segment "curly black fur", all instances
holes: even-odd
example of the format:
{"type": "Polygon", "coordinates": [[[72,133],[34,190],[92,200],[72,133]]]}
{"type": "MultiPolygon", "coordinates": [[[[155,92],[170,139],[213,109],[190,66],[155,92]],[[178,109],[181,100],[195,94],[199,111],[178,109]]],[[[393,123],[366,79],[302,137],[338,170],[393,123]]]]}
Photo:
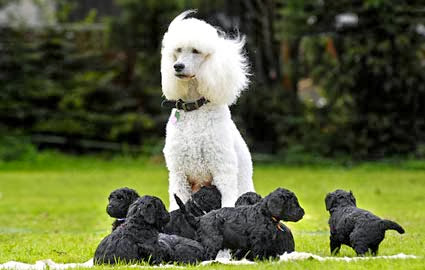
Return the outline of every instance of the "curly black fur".
{"type": "Polygon", "coordinates": [[[193,194],[183,207],[185,209],[178,209],[170,212],[170,221],[164,228],[164,232],[168,234],[173,234],[181,236],[192,239],[196,239],[197,237],[196,231],[189,223],[186,218],[188,216],[183,212],[189,213],[194,216],[197,217],[201,216],[213,210],[221,208],[221,194],[218,189],[214,186],[204,186],[199,190],[193,194]]]}
{"type": "Polygon", "coordinates": [[[205,259],[205,252],[203,246],[197,241],[179,236],[160,233],[158,237],[158,242],[162,252],[167,262],[173,262],[190,263],[192,264],[201,261],[205,259]]]}
{"type": "Polygon", "coordinates": [[[235,204],[235,208],[236,207],[240,206],[253,205],[260,201],[262,198],[260,195],[254,192],[247,192],[243,194],[236,200],[235,204]]]}
{"type": "Polygon", "coordinates": [[[144,261],[154,264],[165,262],[173,262],[192,263],[203,259],[204,249],[200,244],[193,240],[173,235],[168,235],[160,234],[160,231],[169,220],[169,215],[163,203],[159,198],[151,196],[143,196],[135,201],[131,206],[126,217],[126,221],[109,235],[103,239],[95,251],[94,260],[95,264],[114,264],[118,262],[122,262],[126,263],[144,261]]]}
{"type": "MultiPolygon", "coordinates": [[[[279,230],[275,234],[276,239],[280,239],[282,241],[281,245],[282,245],[280,249],[284,252],[290,253],[295,250],[295,244],[293,236],[291,230],[281,221],[277,225],[279,230]]],[[[253,205],[261,201],[262,197],[258,194],[254,192],[248,192],[241,195],[237,200],[235,204],[235,207],[250,205],[253,205]]],[[[237,250],[232,252],[234,257],[239,260],[243,258],[253,259],[251,254],[243,254],[243,250],[237,250]]]]}
{"type": "Polygon", "coordinates": [[[239,249],[242,254],[250,254],[250,258],[256,258],[261,259],[271,257],[275,257],[284,252],[283,242],[279,237],[275,237],[280,233],[278,226],[279,220],[294,221],[300,220],[304,216],[304,211],[300,206],[297,198],[294,193],[286,189],[278,188],[259,202],[254,205],[234,207],[228,207],[214,210],[203,216],[196,218],[193,225],[197,227],[200,240],[206,250],[207,258],[211,260],[215,258],[219,250],[228,248],[235,250],[239,249]]]}
{"type": "Polygon", "coordinates": [[[358,255],[364,255],[370,250],[372,255],[376,255],[378,251],[379,245],[385,236],[385,231],[389,229],[395,230],[402,234],[404,233],[404,229],[398,224],[392,221],[379,218],[370,212],[356,207],[356,200],[352,192],[348,192],[343,190],[337,190],[327,194],[325,200],[326,208],[330,213],[329,225],[330,227],[330,248],[331,254],[337,254],[342,244],[352,247],[358,255]]]}
{"type": "Polygon", "coordinates": [[[108,198],[109,202],[107,206],[106,211],[108,215],[116,219],[112,225],[112,232],[119,226],[124,223],[127,212],[131,204],[139,198],[139,194],[134,190],[127,187],[123,187],[125,188],[120,188],[115,190],[111,192],[108,198]]]}

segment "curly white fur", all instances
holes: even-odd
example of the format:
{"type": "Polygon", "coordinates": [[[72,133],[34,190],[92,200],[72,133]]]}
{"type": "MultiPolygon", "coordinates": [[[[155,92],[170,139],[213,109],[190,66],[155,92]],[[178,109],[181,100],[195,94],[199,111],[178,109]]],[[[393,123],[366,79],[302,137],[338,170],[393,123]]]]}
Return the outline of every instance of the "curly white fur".
{"type": "Polygon", "coordinates": [[[172,194],[176,193],[184,202],[188,200],[192,192],[192,185],[201,185],[211,182],[222,192],[222,206],[233,206],[239,195],[249,191],[255,191],[252,179],[252,163],[250,153],[247,146],[232,120],[228,106],[234,103],[248,84],[248,73],[247,62],[242,50],[245,42],[243,38],[230,39],[222,35],[217,29],[203,21],[193,18],[185,18],[191,11],[187,11],[174,18],[163,38],[161,66],[162,84],[163,93],[167,99],[176,100],[193,101],[203,96],[210,102],[196,110],[188,112],[180,110],[178,121],[176,117],[176,109],[173,110],[166,128],[166,141],[164,152],[169,174],[170,211],[178,208],[172,194]],[[176,64],[182,65],[182,69],[177,71],[176,64]]]}

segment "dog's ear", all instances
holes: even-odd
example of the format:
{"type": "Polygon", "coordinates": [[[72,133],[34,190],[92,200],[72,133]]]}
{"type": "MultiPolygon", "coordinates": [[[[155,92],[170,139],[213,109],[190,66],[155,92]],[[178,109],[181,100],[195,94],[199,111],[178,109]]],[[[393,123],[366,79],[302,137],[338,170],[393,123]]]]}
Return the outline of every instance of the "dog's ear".
{"type": "Polygon", "coordinates": [[[137,200],[130,205],[128,210],[127,213],[126,217],[128,218],[132,216],[139,215],[140,209],[139,204],[140,206],[140,202],[141,201],[137,200]]]}
{"type": "Polygon", "coordinates": [[[271,215],[275,217],[280,219],[281,218],[282,208],[283,208],[286,201],[287,201],[288,197],[286,193],[283,189],[279,188],[278,189],[274,191],[270,194],[264,198],[265,203],[267,208],[271,215]]]}
{"type": "Polygon", "coordinates": [[[354,196],[352,191],[350,189],[350,198],[351,202],[355,205],[353,206],[356,206],[356,200],[354,196]]]}
{"type": "Polygon", "coordinates": [[[232,39],[225,37],[218,37],[213,45],[214,49],[206,58],[197,73],[197,78],[199,86],[199,90],[202,95],[211,102],[217,104],[225,104],[230,105],[236,102],[242,91],[246,89],[248,85],[249,68],[248,61],[243,49],[245,42],[245,37],[239,37],[232,39]]]}
{"type": "Polygon", "coordinates": [[[146,223],[153,225],[156,223],[156,218],[157,220],[156,213],[157,215],[154,204],[150,201],[143,205],[140,209],[140,216],[142,216],[146,223]]]}
{"type": "Polygon", "coordinates": [[[166,210],[165,206],[162,201],[158,198],[155,197],[154,204],[155,204],[156,220],[155,222],[158,228],[162,228],[164,226],[169,222],[170,218],[169,212],[166,210]]]}
{"type": "Polygon", "coordinates": [[[164,204],[162,202],[159,198],[150,196],[144,196],[138,199],[137,199],[135,203],[131,206],[129,211],[128,216],[133,215],[141,216],[143,220],[147,223],[155,226],[158,228],[162,228],[169,220],[169,214],[165,208],[164,204]]]}
{"type": "Polygon", "coordinates": [[[334,194],[330,193],[329,192],[326,196],[325,200],[326,210],[329,211],[333,208],[336,201],[336,198],[334,194]]]}
{"type": "Polygon", "coordinates": [[[280,215],[282,207],[282,201],[276,198],[269,198],[271,199],[267,200],[267,207],[271,215],[278,218],[280,215]]]}

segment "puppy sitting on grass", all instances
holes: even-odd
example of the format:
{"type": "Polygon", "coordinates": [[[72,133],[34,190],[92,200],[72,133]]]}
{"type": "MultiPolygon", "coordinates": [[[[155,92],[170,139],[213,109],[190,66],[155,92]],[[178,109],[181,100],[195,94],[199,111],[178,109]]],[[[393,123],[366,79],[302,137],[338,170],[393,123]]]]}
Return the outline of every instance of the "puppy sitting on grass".
{"type": "Polygon", "coordinates": [[[353,193],[338,189],[328,194],[325,199],[326,208],[330,213],[329,226],[330,224],[330,248],[331,254],[337,254],[342,244],[348,245],[354,249],[357,254],[363,256],[370,250],[372,255],[376,255],[378,251],[379,245],[385,236],[385,231],[391,229],[403,234],[405,230],[398,224],[389,220],[379,218],[370,212],[356,207],[356,200],[353,193]]]}
{"type": "MultiPolygon", "coordinates": [[[[238,254],[249,254],[248,258],[257,259],[265,259],[283,254],[282,245],[281,232],[279,228],[280,220],[291,221],[299,221],[304,216],[304,211],[299,204],[297,198],[294,193],[286,189],[278,188],[256,204],[236,207],[226,207],[212,211],[200,217],[194,217],[189,214],[188,220],[194,227],[198,229],[198,238],[206,250],[206,255],[207,259],[214,259],[217,255],[218,251],[224,249],[239,250],[238,254]]],[[[177,202],[181,207],[183,205],[176,195],[177,202]]]]}
{"type": "MultiPolygon", "coordinates": [[[[281,239],[276,242],[278,246],[277,250],[281,253],[290,253],[295,251],[295,242],[291,230],[281,221],[279,221],[276,226],[279,232],[276,235],[276,239],[281,239]]],[[[254,192],[248,192],[241,195],[237,200],[234,207],[253,205],[261,201],[262,197],[258,194],[254,192]]],[[[239,260],[243,258],[252,259],[252,254],[243,254],[243,250],[237,250],[232,252],[233,256],[234,257],[239,260]]]]}
{"type": "Polygon", "coordinates": [[[115,190],[111,192],[108,198],[109,202],[107,206],[106,211],[108,215],[116,219],[112,225],[112,232],[119,226],[125,222],[125,218],[130,205],[140,197],[138,193],[134,190],[127,187],[123,187],[125,188],[120,188],[115,190]]]}

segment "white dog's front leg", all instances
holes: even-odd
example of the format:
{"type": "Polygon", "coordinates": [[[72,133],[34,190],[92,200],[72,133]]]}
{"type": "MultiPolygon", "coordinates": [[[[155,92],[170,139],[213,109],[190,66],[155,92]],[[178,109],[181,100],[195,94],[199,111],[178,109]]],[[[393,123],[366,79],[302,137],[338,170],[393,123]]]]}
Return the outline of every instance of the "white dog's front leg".
{"type": "Polygon", "coordinates": [[[175,202],[174,194],[175,194],[185,203],[190,198],[191,194],[191,188],[187,181],[187,179],[185,175],[181,173],[174,173],[170,172],[169,177],[169,199],[170,205],[169,210],[170,212],[174,210],[179,209],[179,207],[176,201],[175,202]]]}
{"type": "Polygon", "coordinates": [[[221,192],[222,200],[222,207],[234,207],[234,205],[238,197],[237,177],[236,173],[234,174],[224,174],[214,175],[213,178],[213,184],[217,186],[218,190],[221,192]]]}

